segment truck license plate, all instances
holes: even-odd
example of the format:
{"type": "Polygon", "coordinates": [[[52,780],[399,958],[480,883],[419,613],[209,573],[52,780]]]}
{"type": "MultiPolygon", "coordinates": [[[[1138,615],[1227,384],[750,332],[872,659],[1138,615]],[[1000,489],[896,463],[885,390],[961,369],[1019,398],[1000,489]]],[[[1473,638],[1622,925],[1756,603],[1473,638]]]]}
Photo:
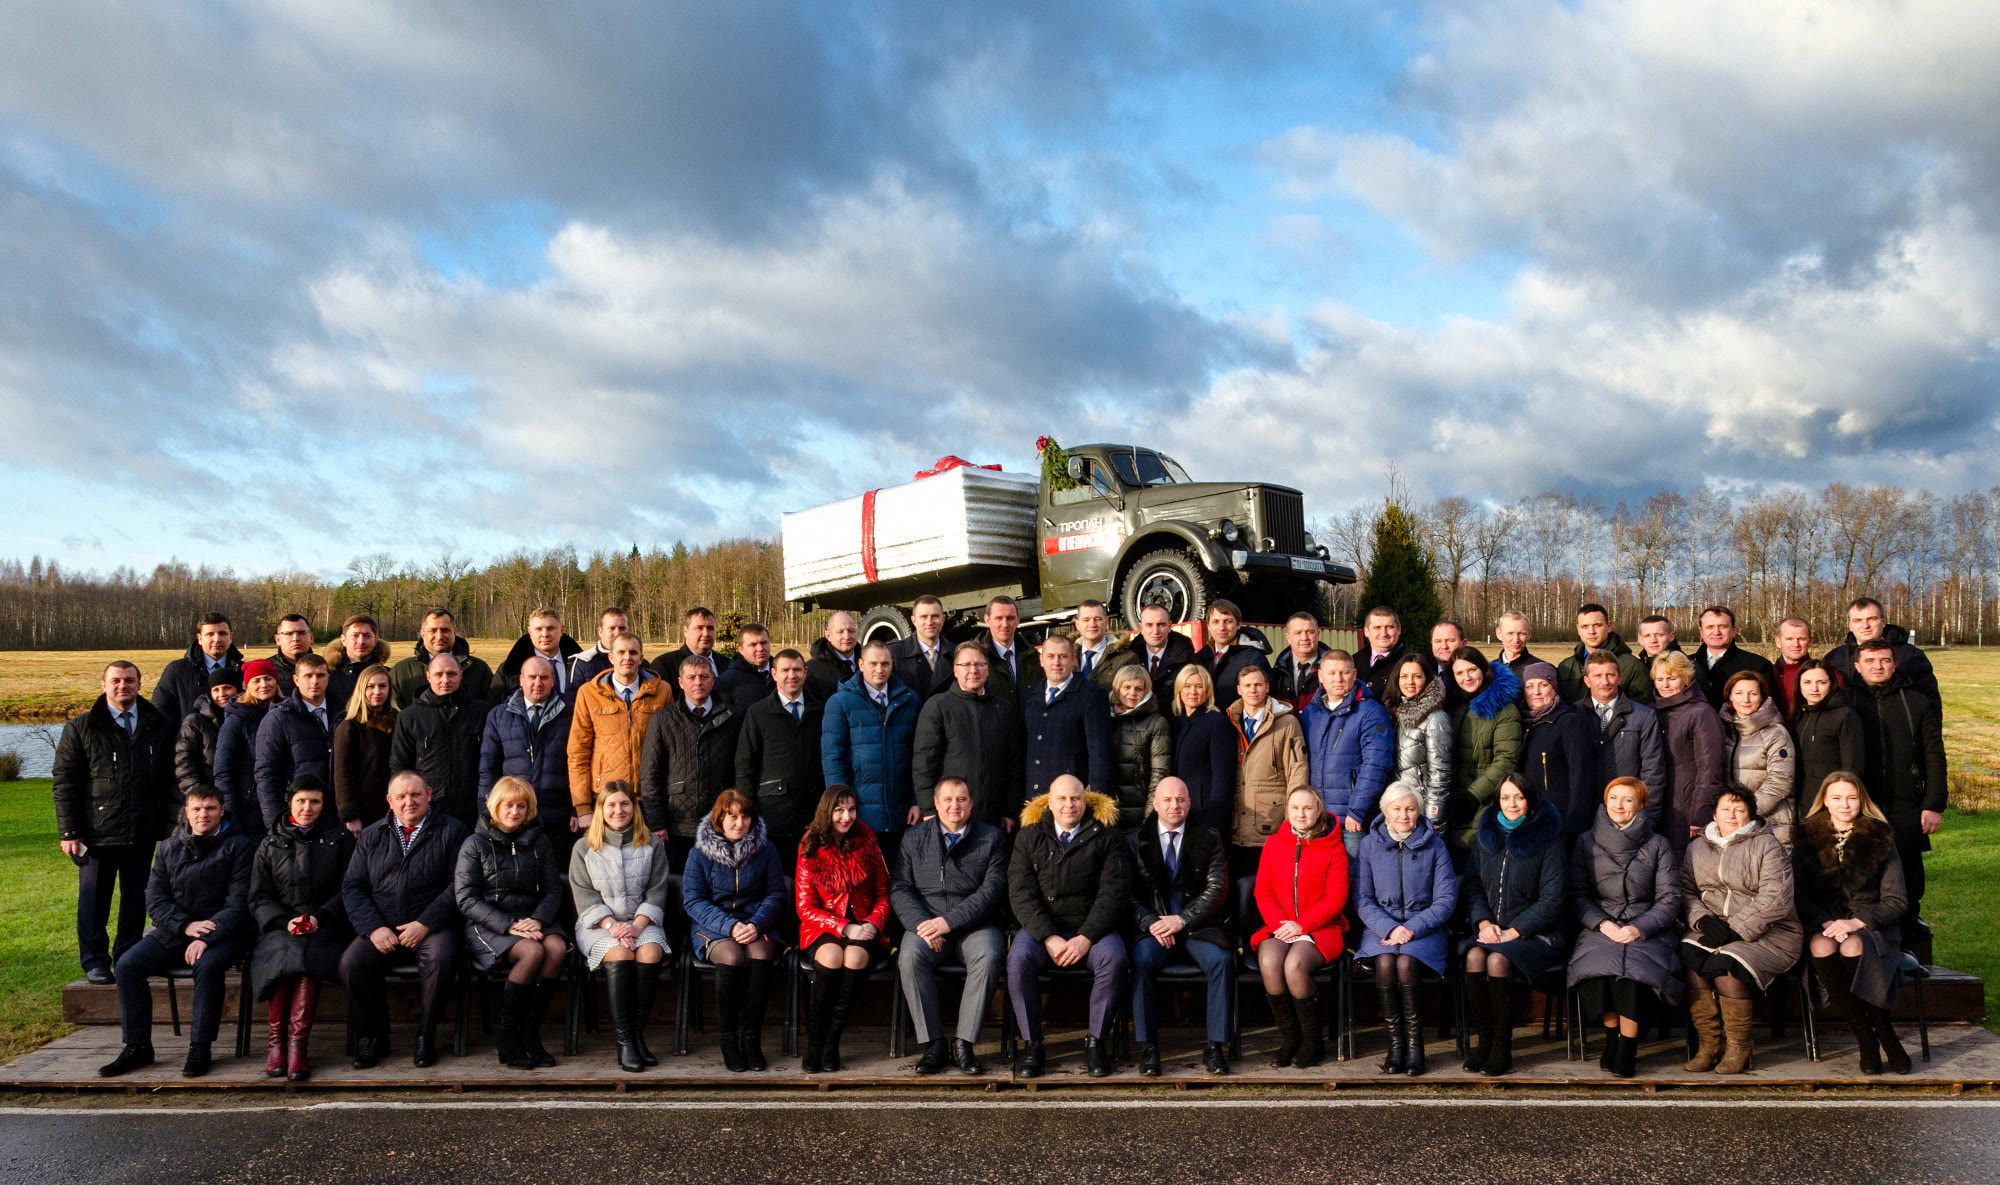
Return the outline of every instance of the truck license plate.
{"type": "Polygon", "coordinates": [[[1326,570],[1324,562],[1318,559],[1294,556],[1290,560],[1291,569],[1296,572],[1303,572],[1319,574],[1324,574],[1326,570]]]}

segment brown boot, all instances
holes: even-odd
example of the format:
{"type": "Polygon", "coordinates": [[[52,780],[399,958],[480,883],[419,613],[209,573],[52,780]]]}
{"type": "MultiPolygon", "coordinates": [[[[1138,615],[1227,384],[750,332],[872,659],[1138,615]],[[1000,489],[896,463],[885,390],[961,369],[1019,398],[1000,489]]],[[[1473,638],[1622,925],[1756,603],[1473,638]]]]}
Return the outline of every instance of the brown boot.
{"type": "Polygon", "coordinates": [[[286,978],[275,982],[269,1001],[267,1015],[267,1059],[265,1069],[267,1076],[275,1078],[285,1076],[288,1053],[288,1018],[297,979],[286,978]]]}
{"type": "Polygon", "coordinates": [[[289,1048],[286,1077],[291,1083],[305,1082],[310,1078],[311,1068],[308,1054],[311,1032],[316,1015],[319,985],[317,980],[308,976],[299,978],[294,994],[289,1016],[289,1048]]]}
{"type": "Polygon", "coordinates": [[[1726,1051],[1714,1071],[1720,1074],[1736,1074],[1754,1068],[1754,1043],[1752,1038],[1753,1004],[1752,1000],[1722,997],[1719,1001],[1726,1051]]]}
{"type": "Polygon", "coordinates": [[[1698,1041],[1697,1050],[1686,1062],[1684,1068],[1687,1072],[1702,1073],[1714,1069],[1722,1054],[1722,1027],[1719,1020],[1717,994],[1713,991],[1692,990],[1689,997],[1690,1025],[1698,1041]]]}

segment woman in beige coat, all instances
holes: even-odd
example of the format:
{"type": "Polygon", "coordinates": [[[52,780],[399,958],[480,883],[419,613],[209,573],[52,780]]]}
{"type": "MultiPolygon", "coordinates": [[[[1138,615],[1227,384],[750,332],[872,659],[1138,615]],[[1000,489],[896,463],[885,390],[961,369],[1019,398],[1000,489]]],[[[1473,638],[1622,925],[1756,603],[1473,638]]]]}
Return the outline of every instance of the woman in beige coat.
{"type": "Polygon", "coordinates": [[[1697,1052],[1686,1064],[1687,1071],[1735,1074],[1754,1067],[1751,1016],[1755,996],[1798,962],[1805,942],[1794,904],[1793,868],[1789,853],[1757,815],[1750,792],[1731,786],[1717,796],[1714,819],[1689,843],[1681,869],[1683,896],[1688,905],[1686,935],[1679,949],[1689,988],[1691,1021],[1698,1040],[1697,1052]]]}
{"type": "Polygon", "coordinates": [[[1757,813],[1782,845],[1790,851],[1795,811],[1796,744],[1785,723],[1778,701],[1760,673],[1742,670],[1727,680],[1721,709],[1729,783],[1752,793],[1757,813]]]}

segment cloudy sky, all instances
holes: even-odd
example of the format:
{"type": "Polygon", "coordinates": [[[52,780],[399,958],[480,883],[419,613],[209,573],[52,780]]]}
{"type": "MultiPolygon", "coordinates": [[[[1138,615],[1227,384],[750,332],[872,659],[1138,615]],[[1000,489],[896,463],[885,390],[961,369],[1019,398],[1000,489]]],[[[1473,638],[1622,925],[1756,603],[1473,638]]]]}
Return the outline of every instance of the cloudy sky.
{"type": "Polygon", "coordinates": [[[1198,476],[1289,480],[1320,514],[1377,497],[1393,464],[1417,492],[1509,498],[1561,484],[1617,500],[1672,485],[1895,479],[1946,493],[1994,481],[2000,297],[2000,8],[1986,0],[1712,0],[1414,3],[771,4],[377,4],[361,0],[139,5],[16,0],[0,28],[0,464],[0,552],[99,568],[180,559],[336,572],[358,553],[488,557],[521,545],[629,546],[774,531],[779,512],[901,480],[945,452],[1027,468],[1036,434],[1136,440],[1172,451],[1198,476]]]}

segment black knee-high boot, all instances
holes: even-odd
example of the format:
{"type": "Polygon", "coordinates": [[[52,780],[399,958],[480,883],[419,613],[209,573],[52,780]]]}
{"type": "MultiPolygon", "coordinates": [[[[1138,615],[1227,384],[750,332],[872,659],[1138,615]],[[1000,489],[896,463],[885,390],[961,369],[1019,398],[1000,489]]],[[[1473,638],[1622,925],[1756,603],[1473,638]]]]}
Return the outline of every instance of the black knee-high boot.
{"type": "Polygon", "coordinates": [[[511,1068],[532,1069],[535,1065],[533,1058],[526,1052],[522,1036],[523,1023],[533,996],[533,985],[508,981],[503,984],[500,1016],[495,1036],[496,1053],[500,1063],[511,1068]]]}
{"type": "Polygon", "coordinates": [[[1860,1072],[1866,1075],[1878,1075],[1882,1069],[1880,1051],[1874,1029],[1851,990],[1853,967],[1838,954],[1813,957],[1812,961],[1818,980],[1832,1007],[1847,1025],[1856,1040],[1860,1072]]]}
{"type": "Polygon", "coordinates": [[[1405,1020],[1400,999],[1395,987],[1377,983],[1378,1006],[1386,1031],[1387,1053],[1379,1068],[1383,1074],[1402,1074],[1406,1067],[1406,1053],[1405,1020]]]}
{"type": "Polygon", "coordinates": [[[646,1028],[649,1022],[663,968],[663,963],[635,962],[636,974],[634,1001],[633,1042],[642,1064],[647,1067],[656,1067],[659,1063],[658,1057],[652,1053],[646,1039],[646,1028]]]}
{"type": "Polygon", "coordinates": [[[1494,1032],[1490,997],[1485,973],[1469,971],[1464,972],[1464,989],[1466,1003],[1469,1050],[1461,1066],[1468,1072],[1480,1072],[1490,1056],[1494,1042],[1494,1032]]]}
{"type": "Polygon", "coordinates": [[[1398,985],[1404,1021],[1404,1072],[1409,1076],[1420,1076],[1426,1072],[1426,1059],[1423,1016],[1420,989],[1416,984],[1398,985]]]}
{"type": "Polygon", "coordinates": [[[1512,1064],[1513,1006],[1514,985],[1511,975],[1489,975],[1486,980],[1490,998],[1490,1010],[1493,1041],[1491,1050],[1480,1071],[1490,1076],[1499,1076],[1510,1072],[1512,1064]]]}
{"type": "Polygon", "coordinates": [[[741,1051],[740,1040],[743,980],[745,975],[743,966],[730,964],[716,964],[715,969],[715,990],[720,1034],[719,1043],[726,1069],[731,1072],[745,1072],[748,1067],[741,1051]]]}
{"type": "Polygon", "coordinates": [[[840,970],[814,966],[810,972],[808,996],[807,1031],[801,1066],[805,1073],[817,1073],[825,1070],[824,1051],[839,988],[840,970]]]}
{"type": "Polygon", "coordinates": [[[1297,1015],[1301,1038],[1299,1050],[1293,1059],[1293,1066],[1299,1068],[1310,1068],[1319,1065],[1324,1058],[1325,1050],[1319,995],[1316,990],[1313,995],[1303,998],[1294,998],[1294,1008],[1297,1015]]]}
{"type": "Polygon", "coordinates": [[[826,1071],[837,1071],[842,1068],[839,1049],[839,1041],[851,1016],[859,985],[868,973],[867,969],[853,969],[845,968],[837,972],[839,985],[836,1000],[828,1028],[822,1058],[826,1071]]]}
{"type": "Polygon", "coordinates": [[[542,1042],[542,1030],[550,1004],[556,991],[561,985],[561,979],[541,978],[533,985],[534,995],[529,1005],[522,1031],[522,1039],[525,1052],[537,1067],[552,1067],[558,1064],[557,1059],[550,1055],[542,1042]]]}
{"type": "Polygon", "coordinates": [[[761,1072],[769,1067],[761,1047],[761,1036],[766,1014],[774,964],[769,960],[751,959],[747,966],[741,1027],[740,1046],[748,1070],[761,1072]]]}
{"type": "Polygon", "coordinates": [[[1298,1017],[1291,995],[1287,992],[1274,995],[1266,994],[1280,1042],[1271,1063],[1275,1067],[1281,1068],[1291,1066],[1299,1048],[1301,1039],[1298,1017]]]}
{"type": "Polygon", "coordinates": [[[609,1007],[617,1050],[617,1061],[620,1069],[627,1072],[639,1072],[645,1069],[632,1038],[637,980],[637,966],[632,960],[604,962],[609,1007]]]}

